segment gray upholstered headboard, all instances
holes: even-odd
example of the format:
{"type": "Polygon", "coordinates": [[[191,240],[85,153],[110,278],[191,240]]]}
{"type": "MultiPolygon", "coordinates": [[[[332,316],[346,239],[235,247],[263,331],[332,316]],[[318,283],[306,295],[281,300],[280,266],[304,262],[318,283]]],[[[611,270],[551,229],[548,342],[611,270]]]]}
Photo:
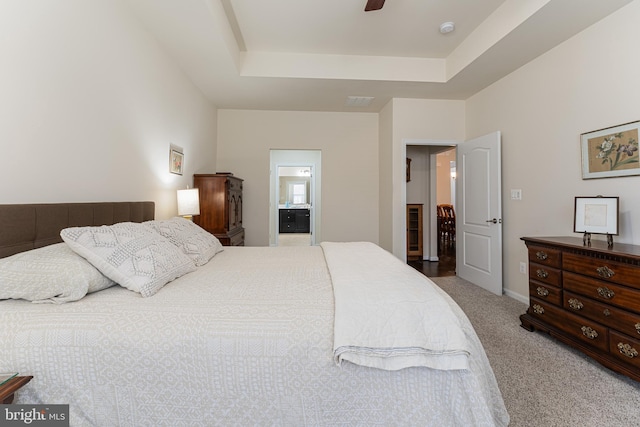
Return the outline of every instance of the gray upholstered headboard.
{"type": "Polygon", "coordinates": [[[21,252],[61,242],[60,231],[65,228],[75,226],[89,226],[110,225],[121,222],[141,222],[154,219],[155,211],[155,203],[150,201],[140,202],[109,202],[87,203],[33,204],[0,205],[0,258],[12,255],[21,252]]]}

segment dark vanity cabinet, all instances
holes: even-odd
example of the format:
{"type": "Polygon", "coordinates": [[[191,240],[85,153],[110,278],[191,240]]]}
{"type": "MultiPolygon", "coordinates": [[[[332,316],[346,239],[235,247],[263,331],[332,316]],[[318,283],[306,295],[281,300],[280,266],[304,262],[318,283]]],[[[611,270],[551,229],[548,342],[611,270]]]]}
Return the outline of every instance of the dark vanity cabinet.
{"type": "Polygon", "coordinates": [[[279,233],[310,233],[310,209],[279,209],[279,233]]]}

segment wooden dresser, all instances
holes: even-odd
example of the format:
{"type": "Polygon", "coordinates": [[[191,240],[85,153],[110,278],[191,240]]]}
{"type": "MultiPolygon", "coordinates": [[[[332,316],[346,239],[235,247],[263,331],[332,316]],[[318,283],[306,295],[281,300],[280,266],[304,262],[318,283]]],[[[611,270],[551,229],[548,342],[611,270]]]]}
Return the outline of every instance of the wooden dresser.
{"type": "Polygon", "coordinates": [[[242,224],[242,200],[243,180],[235,177],[229,173],[219,173],[215,174],[194,174],[194,188],[198,188],[200,203],[200,215],[192,217],[194,222],[217,237],[224,246],[243,246],[245,233],[242,224]]]}
{"type": "Polygon", "coordinates": [[[609,368],[640,382],[640,246],[616,243],[610,248],[603,241],[592,241],[590,246],[584,246],[581,237],[522,237],[528,249],[530,308],[520,317],[523,328],[531,331],[538,330],[546,332],[569,345],[578,349],[609,368]]]}

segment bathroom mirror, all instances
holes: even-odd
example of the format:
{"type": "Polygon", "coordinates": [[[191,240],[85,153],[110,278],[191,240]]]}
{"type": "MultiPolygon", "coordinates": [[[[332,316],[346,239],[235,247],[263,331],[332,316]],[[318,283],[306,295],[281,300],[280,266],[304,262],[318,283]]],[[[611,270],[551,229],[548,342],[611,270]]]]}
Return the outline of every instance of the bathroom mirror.
{"type": "Polygon", "coordinates": [[[286,207],[294,206],[296,207],[309,205],[310,171],[308,167],[280,167],[278,171],[279,177],[279,206],[286,207]]]}

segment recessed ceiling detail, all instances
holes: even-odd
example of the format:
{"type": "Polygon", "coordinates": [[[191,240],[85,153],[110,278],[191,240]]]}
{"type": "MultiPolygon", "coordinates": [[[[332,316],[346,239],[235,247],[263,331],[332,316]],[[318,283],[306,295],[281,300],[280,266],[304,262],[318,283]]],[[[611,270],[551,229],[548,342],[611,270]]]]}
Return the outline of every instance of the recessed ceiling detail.
{"type": "Polygon", "coordinates": [[[464,100],[632,1],[628,0],[511,0],[455,1],[448,0],[387,1],[381,11],[364,13],[363,8],[368,0],[324,0],[317,2],[294,0],[124,0],[139,17],[142,24],[212,103],[219,108],[323,111],[353,111],[344,100],[356,92],[376,99],[359,111],[379,111],[393,98],[411,98],[464,100]],[[443,37],[438,30],[443,22],[455,22],[455,30],[443,37]]]}

